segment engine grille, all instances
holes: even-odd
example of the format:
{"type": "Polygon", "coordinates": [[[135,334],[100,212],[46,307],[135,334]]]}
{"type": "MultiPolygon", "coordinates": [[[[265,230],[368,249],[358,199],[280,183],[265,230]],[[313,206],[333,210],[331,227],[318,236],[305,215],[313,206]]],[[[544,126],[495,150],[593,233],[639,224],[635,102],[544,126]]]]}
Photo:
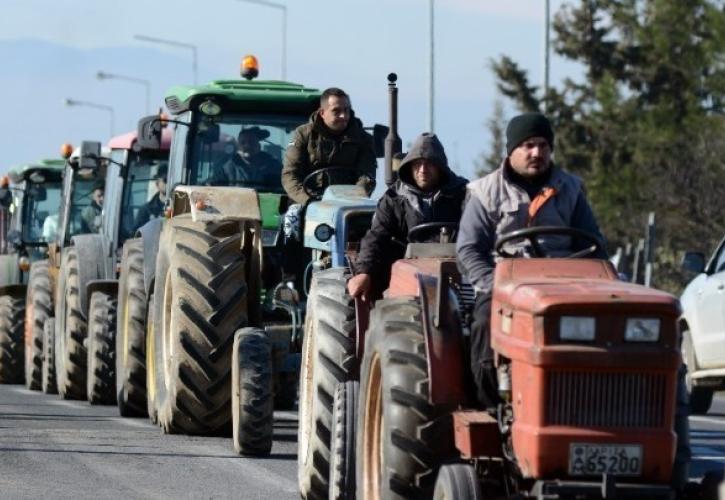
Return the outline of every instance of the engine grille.
{"type": "Polygon", "coordinates": [[[561,425],[583,427],[623,427],[627,428],[660,427],[664,424],[667,387],[666,376],[659,374],[567,372],[550,372],[548,376],[545,421],[546,425],[561,425]]]}

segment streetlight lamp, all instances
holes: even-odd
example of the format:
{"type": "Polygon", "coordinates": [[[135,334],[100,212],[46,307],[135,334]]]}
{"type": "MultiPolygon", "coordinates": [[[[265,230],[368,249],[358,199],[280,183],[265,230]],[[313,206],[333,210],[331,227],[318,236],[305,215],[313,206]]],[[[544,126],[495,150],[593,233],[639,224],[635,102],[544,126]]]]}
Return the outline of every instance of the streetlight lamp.
{"type": "Polygon", "coordinates": [[[145,86],[146,108],[146,113],[149,114],[150,112],[150,81],[144,79],[122,75],[109,73],[101,71],[98,71],[96,77],[100,80],[114,79],[140,84],[145,86]]]}
{"type": "Polygon", "coordinates": [[[102,110],[107,111],[110,115],[110,136],[112,137],[114,134],[114,110],[111,106],[85,101],[67,98],[63,102],[67,107],[77,106],[88,107],[102,110]]]}
{"type": "Polygon", "coordinates": [[[281,70],[282,80],[286,80],[287,40],[287,9],[286,5],[266,0],[237,0],[240,1],[255,4],[277,9],[282,10],[282,66],[281,70]]]}
{"type": "Polygon", "coordinates": [[[194,85],[196,85],[198,80],[197,50],[197,46],[189,43],[165,39],[143,35],[135,35],[134,38],[138,40],[143,41],[167,45],[181,48],[190,49],[192,52],[192,70],[194,77],[194,85]]]}

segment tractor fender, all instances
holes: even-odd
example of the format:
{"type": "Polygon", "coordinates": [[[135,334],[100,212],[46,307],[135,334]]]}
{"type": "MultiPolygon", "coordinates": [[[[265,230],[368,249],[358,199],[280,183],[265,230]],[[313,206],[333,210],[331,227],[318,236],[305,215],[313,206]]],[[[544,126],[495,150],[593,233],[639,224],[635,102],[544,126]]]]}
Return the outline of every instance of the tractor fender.
{"type": "Polygon", "coordinates": [[[110,254],[110,245],[102,235],[96,234],[85,234],[72,237],[71,242],[76,249],[78,260],[79,282],[81,310],[84,315],[88,310],[89,302],[89,296],[87,292],[87,286],[90,281],[108,279],[113,276],[112,269],[113,263],[110,254]]]}
{"type": "Polygon", "coordinates": [[[14,298],[23,298],[26,296],[27,284],[11,284],[9,285],[0,286],[0,296],[10,296],[14,298]]]}
{"type": "Polygon", "coordinates": [[[142,239],[143,253],[143,264],[144,286],[147,298],[152,291],[155,273],[156,260],[159,248],[159,240],[165,219],[161,218],[157,218],[151,220],[141,227],[138,231],[142,239]]]}
{"type": "Polygon", "coordinates": [[[261,215],[257,193],[254,189],[235,187],[203,186],[179,186],[174,189],[173,204],[173,216],[190,213],[193,221],[210,222],[221,220],[254,221],[261,223],[261,215]]]}
{"type": "Polygon", "coordinates": [[[21,282],[21,274],[18,265],[18,254],[7,254],[5,255],[0,255],[0,286],[13,285],[21,282]]]}
{"type": "Polygon", "coordinates": [[[428,359],[429,391],[429,403],[454,409],[459,407],[465,403],[465,363],[462,324],[457,310],[460,306],[457,297],[448,285],[450,277],[459,276],[455,261],[442,261],[437,275],[418,273],[420,296],[422,308],[424,335],[426,339],[426,354],[428,359]]]}
{"type": "MultiPolygon", "coordinates": [[[[94,279],[87,282],[86,287],[86,297],[91,298],[94,292],[99,291],[103,292],[114,297],[118,294],[118,279],[94,279]]],[[[83,304],[86,309],[82,312],[88,317],[88,307],[90,307],[90,299],[88,304],[83,304]]]]}

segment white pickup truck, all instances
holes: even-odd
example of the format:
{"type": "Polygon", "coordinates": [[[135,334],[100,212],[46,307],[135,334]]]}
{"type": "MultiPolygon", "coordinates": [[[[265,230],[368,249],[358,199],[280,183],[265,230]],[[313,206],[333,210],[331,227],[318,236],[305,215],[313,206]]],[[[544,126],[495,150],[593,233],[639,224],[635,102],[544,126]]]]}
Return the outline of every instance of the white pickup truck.
{"type": "Polygon", "coordinates": [[[698,414],[706,413],[710,408],[714,392],[725,388],[725,239],[723,239],[710,259],[706,262],[704,254],[695,252],[686,252],[681,266],[685,270],[697,273],[696,277],[688,284],[681,297],[683,312],[681,322],[683,334],[682,355],[688,367],[687,384],[692,412],[698,414]]]}

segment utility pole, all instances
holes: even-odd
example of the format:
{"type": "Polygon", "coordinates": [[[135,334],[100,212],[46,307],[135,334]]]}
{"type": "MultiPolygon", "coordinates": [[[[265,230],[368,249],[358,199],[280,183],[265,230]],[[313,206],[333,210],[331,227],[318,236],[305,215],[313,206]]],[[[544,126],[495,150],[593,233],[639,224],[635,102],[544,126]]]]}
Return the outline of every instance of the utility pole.
{"type": "Polygon", "coordinates": [[[434,0],[429,0],[429,40],[430,44],[429,49],[429,100],[428,107],[429,121],[428,126],[430,133],[434,132],[434,98],[435,94],[434,90],[434,0]]]}
{"type": "Polygon", "coordinates": [[[548,101],[547,96],[549,91],[550,51],[550,0],[545,0],[544,5],[545,26],[544,31],[544,71],[543,94],[544,113],[548,111],[548,101]]]}

